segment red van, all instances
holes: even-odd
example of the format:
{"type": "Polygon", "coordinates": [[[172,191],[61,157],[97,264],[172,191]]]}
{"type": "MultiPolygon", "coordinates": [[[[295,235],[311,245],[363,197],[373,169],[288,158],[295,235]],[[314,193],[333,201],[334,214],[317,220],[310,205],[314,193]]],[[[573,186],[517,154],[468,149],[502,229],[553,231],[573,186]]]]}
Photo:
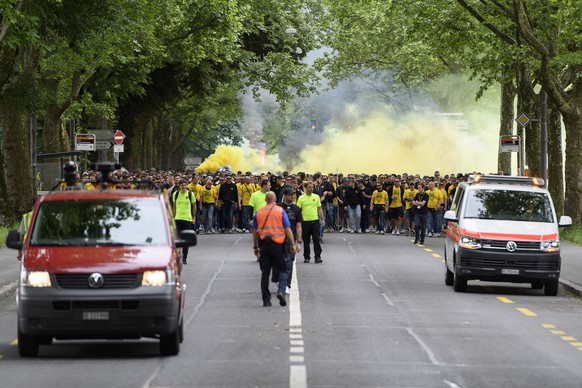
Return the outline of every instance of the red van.
{"type": "Polygon", "coordinates": [[[40,345],[50,345],[53,339],[138,339],[142,337],[159,338],[161,355],[178,355],[183,336],[184,307],[186,286],[182,276],[182,263],[178,248],[196,244],[196,234],[192,231],[185,231],[178,237],[167,200],[161,192],[135,190],[72,190],[50,193],[39,198],[35,206],[29,230],[22,244],[17,231],[11,231],[7,238],[7,247],[22,250],[20,281],[17,294],[18,336],[18,348],[20,356],[33,357],[38,355],[40,345]]]}

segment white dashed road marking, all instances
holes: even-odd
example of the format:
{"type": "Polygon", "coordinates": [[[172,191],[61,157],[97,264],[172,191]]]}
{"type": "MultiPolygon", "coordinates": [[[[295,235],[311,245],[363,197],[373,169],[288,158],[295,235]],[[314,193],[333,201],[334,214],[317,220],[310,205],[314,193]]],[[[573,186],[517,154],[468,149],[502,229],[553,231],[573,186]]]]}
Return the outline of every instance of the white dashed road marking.
{"type": "Polygon", "coordinates": [[[304,342],[302,332],[302,320],[296,266],[296,260],[293,263],[293,274],[295,275],[292,280],[289,299],[290,299],[289,308],[289,330],[290,352],[289,360],[290,362],[290,369],[289,388],[307,388],[307,375],[304,356],[304,342]]]}

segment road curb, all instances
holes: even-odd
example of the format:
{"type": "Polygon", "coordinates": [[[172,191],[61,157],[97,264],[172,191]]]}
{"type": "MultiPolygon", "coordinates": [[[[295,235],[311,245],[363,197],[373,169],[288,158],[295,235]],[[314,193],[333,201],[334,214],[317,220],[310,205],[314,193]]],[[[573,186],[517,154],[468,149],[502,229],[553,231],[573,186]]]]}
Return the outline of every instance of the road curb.
{"type": "Polygon", "coordinates": [[[565,279],[559,279],[559,280],[563,288],[570,292],[575,294],[580,297],[582,297],[582,286],[565,279]]]}

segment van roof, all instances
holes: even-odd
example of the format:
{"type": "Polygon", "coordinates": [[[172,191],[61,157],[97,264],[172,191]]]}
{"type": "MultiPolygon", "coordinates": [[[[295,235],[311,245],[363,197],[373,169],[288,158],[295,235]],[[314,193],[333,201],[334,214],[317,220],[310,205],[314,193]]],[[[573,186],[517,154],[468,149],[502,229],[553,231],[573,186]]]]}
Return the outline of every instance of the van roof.
{"type": "Polygon", "coordinates": [[[144,190],[68,190],[63,191],[58,191],[49,193],[38,198],[42,201],[60,201],[83,200],[97,200],[102,199],[106,200],[119,199],[144,198],[158,198],[161,194],[157,192],[144,190]]]}
{"type": "Polygon", "coordinates": [[[543,179],[535,177],[515,176],[491,175],[478,175],[470,175],[468,179],[467,183],[472,184],[488,183],[495,184],[519,185],[526,186],[538,187],[542,188],[546,185],[543,179]]]}

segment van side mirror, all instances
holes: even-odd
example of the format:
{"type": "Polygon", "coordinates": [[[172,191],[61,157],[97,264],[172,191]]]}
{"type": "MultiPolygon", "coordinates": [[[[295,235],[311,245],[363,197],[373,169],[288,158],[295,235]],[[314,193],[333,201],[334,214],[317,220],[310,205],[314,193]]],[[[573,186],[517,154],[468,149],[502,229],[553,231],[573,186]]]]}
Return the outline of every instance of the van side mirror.
{"type": "Polygon", "coordinates": [[[561,227],[571,226],[572,224],[572,220],[570,216],[561,216],[559,220],[558,226],[561,227]]]}
{"type": "Polygon", "coordinates": [[[176,247],[180,248],[188,246],[195,246],[197,243],[197,236],[194,230],[182,230],[180,233],[180,239],[175,242],[176,247]]]}
{"type": "Polygon", "coordinates": [[[450,210],[449,210],[444,213],[444,219],[448,221],[454,222],[458,222],[458,218],[456,216],[454,211],[450,210]]]}
{"type": "Polygon", "coordinates": [[[10,230],[7,235],[6,240],[6,246],[9,248],[18,250],[22,250],[23,245],[21,241],[20,240],[20,235],[18,231],[14,230],[10,230]]]}

